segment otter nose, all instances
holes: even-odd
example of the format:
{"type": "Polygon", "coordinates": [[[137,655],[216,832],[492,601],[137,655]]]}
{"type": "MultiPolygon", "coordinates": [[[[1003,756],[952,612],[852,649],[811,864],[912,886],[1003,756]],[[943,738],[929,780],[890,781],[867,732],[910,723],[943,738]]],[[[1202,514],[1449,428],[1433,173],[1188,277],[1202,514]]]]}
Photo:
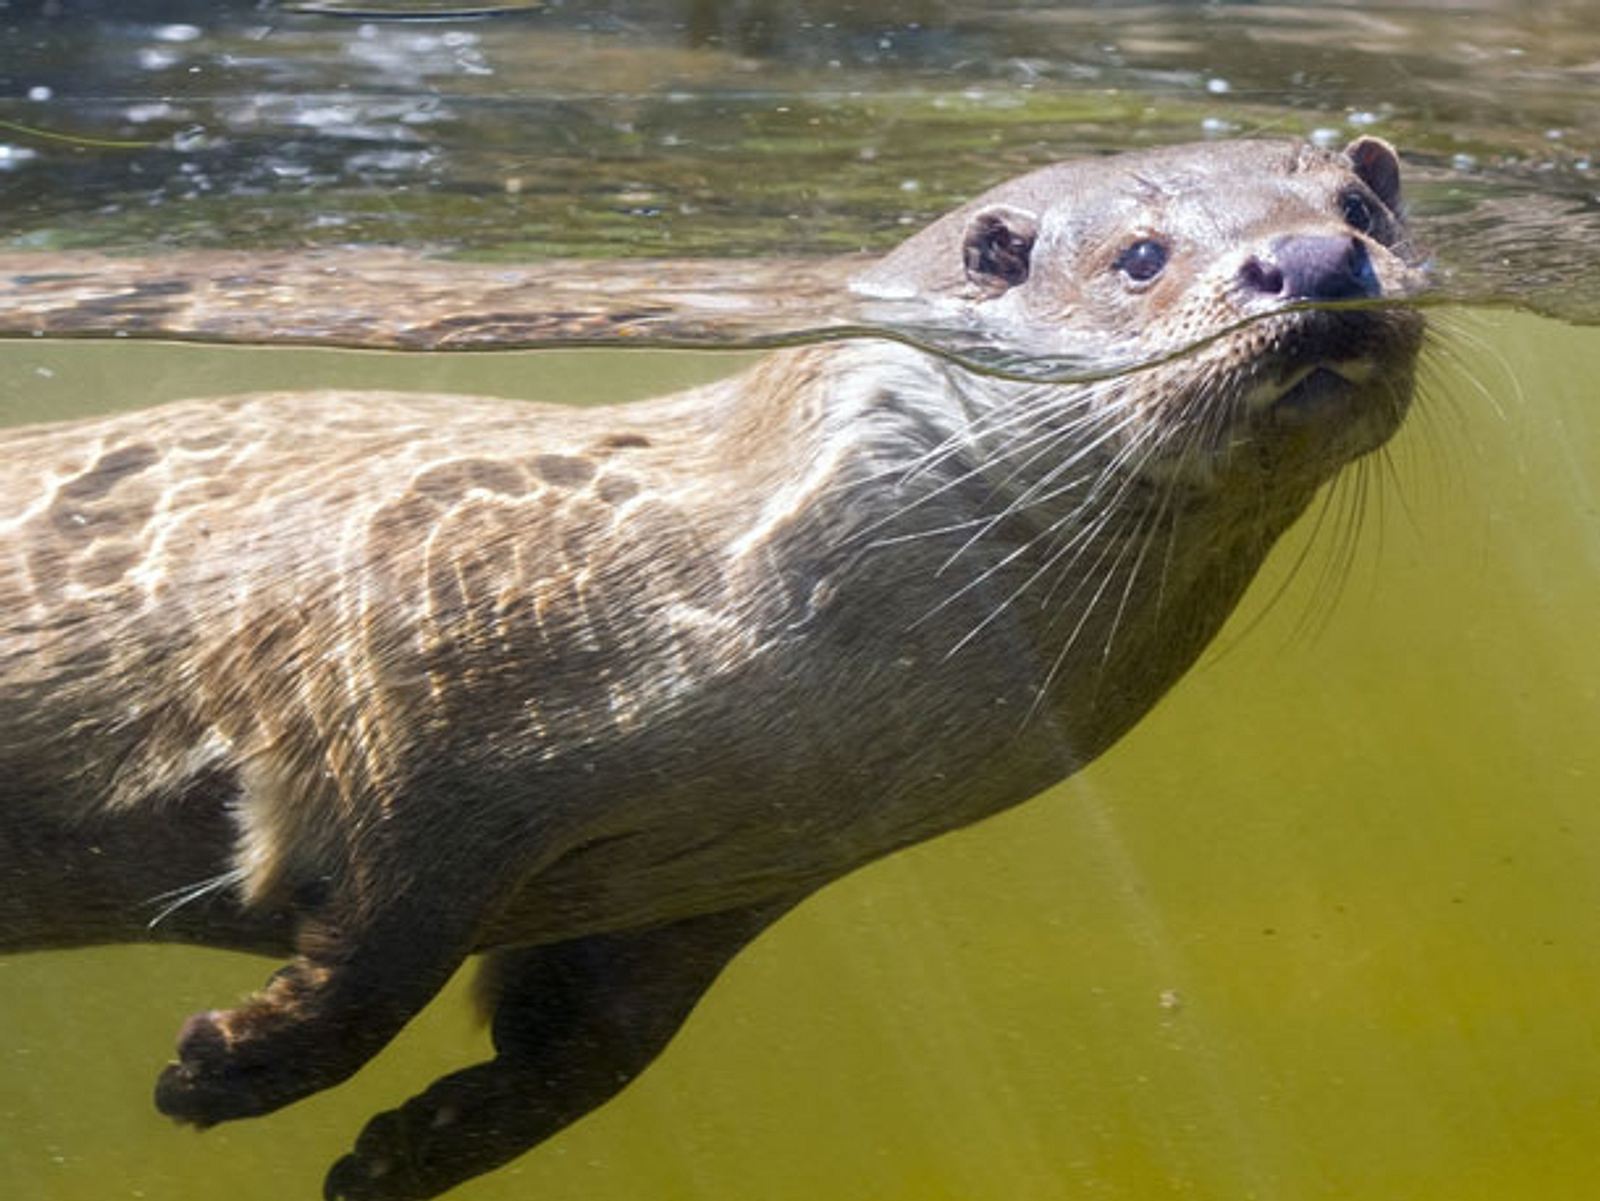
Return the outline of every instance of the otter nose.
{"type": "Polygon", "coordinates": [[[1249,290],[1290,300],[1344,300],[1377,297],[1381,289],[1365,245],[1361,238],[1336,235],[1288,235],[1271,242],[1268,257],[1253,256],[1240,268],[1240,281],[1249,290]]]}

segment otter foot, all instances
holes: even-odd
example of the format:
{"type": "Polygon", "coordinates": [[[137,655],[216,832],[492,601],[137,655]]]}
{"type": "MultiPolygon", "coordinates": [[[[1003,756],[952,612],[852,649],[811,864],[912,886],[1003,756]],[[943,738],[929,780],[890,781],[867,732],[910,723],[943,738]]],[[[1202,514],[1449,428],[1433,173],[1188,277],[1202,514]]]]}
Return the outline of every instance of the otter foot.
{"type": "Polygon", "coordinates": [[[423,1201],[517,1156],[558,1125],[560,1121],[527,1121],[534,1111],[546,1109],[535,1102],[542,1083],[518,1071],[508,1071],[498,1059],[446,1077],[398,1109],[379,1114],[368,1122],[351,1153],[335,1163],[324,1182],[325,1201],[423,1201]]]}
{"type": "Polygon", "coordinates": [[[308,922],[299,936],[302,953],[272,976],[266,987],[235,1009],[210,1011],[190,1017],[179,1034],[176,1060],[161,1073],[154,1095],[159,1111],[202,1128],[227,1120],[263,1115],[348,1078],[389,1041],[436,992],[463,957],[464,934],[458,924],[394,903],[379,921],[342,923],[308,922]]]}
{"type": "Polygon", "coordinates": [[[271,1023],[262,1017],[263,1006],[251,1006],[232,1011],[210,1011],[189,1017],[178,1036],[177,1061],[164,1068],[156,1084],[155,1101],[160,1112],[202,1129],[222,1121],[265,1114],[332,1083],[302,1058],[270,1036],[271,1023]]]}
{"type": "Polygon", "coordinates": [[[325,1182],[327,1201],[423,1201],[520,1155],[611,1098],[642,1071],[670,1039],[712,980],[738,949],[790,905],[787,899],[754,909],[710,914],[643,931],[593,936],[551,946],[497,952],[489,961],[488,979],[496,996],[491,1027],[497,1057],[443,1078],[399,1108],[374,1117],[360,1135],[353,1152],[334,1164],[325,1182]]]}

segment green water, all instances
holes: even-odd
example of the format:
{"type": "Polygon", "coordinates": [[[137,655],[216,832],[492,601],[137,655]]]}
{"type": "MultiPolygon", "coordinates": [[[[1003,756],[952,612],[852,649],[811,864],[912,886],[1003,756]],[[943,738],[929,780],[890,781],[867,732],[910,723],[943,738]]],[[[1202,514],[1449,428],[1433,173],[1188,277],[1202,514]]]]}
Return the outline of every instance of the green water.
{"type": "MultiPolygon", "coordinates": [[[[735,962],[660,1062],[620,1099],[510,1167],[461,1187],[452,1198],[558,1201],[1150,1201],[1161,1198],[1416,1201],[1581,1201],[1600,1192],[1600,739],[1596,739],[1600,585],[1600,335],[1520,315],[1447,312],[1426,396],[1366,495],[1352,563],[1342,567],[1341,508],[1295,532],[1207,660],[1130,737],[1084,775],[1021,809],[863,870],[806,903],[735,962]]],[[[66,1201],[308,1198],[366,1118],[484,1051],[458,986],[352,1082],[267,1118],[193,1135],[156,1115],[149,1091],[182,1017],[255,988],[268,961],[185,949],[119,948],[0,958],[0,1173],[7,1197],[66,1201]]],[[[483,390],[552,399],[651,392],[725,369],[729,357],[626,352],[430,358],[142,345],[0,344],[0,421],[37,419],[196,392],[329,383],[483,390]]]]}

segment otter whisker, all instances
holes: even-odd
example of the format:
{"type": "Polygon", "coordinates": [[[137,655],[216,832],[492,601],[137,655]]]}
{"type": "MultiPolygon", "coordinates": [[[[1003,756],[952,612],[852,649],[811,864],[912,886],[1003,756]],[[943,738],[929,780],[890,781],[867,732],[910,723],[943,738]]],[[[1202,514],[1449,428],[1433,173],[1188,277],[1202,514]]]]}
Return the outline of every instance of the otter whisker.
{"type": "Polygon", "coordinates": [[[1336,521],[1337,495],[1339,490],[1336,486],[1323,489],[1311,518],[1311,526],[1289,565],[1276,585],[1232,640],[1214,647],[1214,658],[1224,658],[1232,646],[1242,642],[1261,626],[1269,614],[1276,610],[1307,570],[1312,555],[1318,551],[1323,535],[1323,531],[1331,520],[1336,521]]]}
{"type": "Polygon", "coordinates": [[[1463,431],[1468,425],[1462,418],[1459,399],[1444,381],[1442,366],[1435,361],[1426,360],[1420,365],[1416,384],[1417,410],[1409,436],[1400,444],[1419,459],[1420,464],[1414,473],[1413,487],[1419,487],[1424,480],[1437,489],[1456,476],[1455,468],[1478,453],[1476,444],[1465,437],[1463,431]]]}
{"type": "MultiPolygon", "coordinates": [[[[1075,568],[1085,549],[1105,540],[1100,536],[1115,514],[1122,498],[1138,479],[1138,472],[1116,473],[1108,470],[1097,477],[1091,489],[1107,478],[1119,478],[1118,490],[1086,524],[1077,526],[1069,536],[1057,539],[1040,564],[1009,594],[996,605],[949,650],[948,654],[953,655],[966,645],[1054,568],[1064,556],[1073,555],[1062,570],[1063,575],[1075,568]]],[[[1007,557],[1007,561],[1032,548],[1040,540],[1060,534],[1065,527],[1071,527],[1084,508],[1081,504],[1061,517],[1007,557]]],[[[968,591],[996,569],[992,568],[959,590],[958,594],[968,591]]],[[[1136,454],[1134,447],[1124,447],[1120,453],[1136,454]]],[[[1068,599],[1075,597],[1078,591],[1076,586],[1068,599]]]]}
{"type": "MultiPolygon", "coordinates": [[[[1029,718],[1035,715],[1043,698],[1096,610],[1101,606],[1105,591],[1119,571],[1130,547],[1139,546],[1132,566],[1126,572],[1120,598],[1100,650],[1101,670],[1108,662],[1128,604],[1138,582],[1146,556],[1160,526],[1171,515],[1168,563],[1176,534],[1175,503],[1180,484],[1174,476],[1161,488],[1155,509],[1140,517],[1133,530],[1118,540],[1118,556],[1102,571],[1098,561],[1087,569],[1057,609],[1062,613],[1083,589],[1084,584],[1098,575],[1099,582],[1084,606],[1078,622],[1066,638],[1046,676],[1047,683],[1030,706],[1029,718]]],[[[1170,453],[1166,445],[1176,436],[1170,429],[1151,439],[1140,461],[1129,470],[1126,481],[1139,480],[1143,467],[1157,457],[1170,453]]],[[[1098,514],[1091,541],[1102,541],[1105,529],[1119,509],[1120,494],[1098,514]]],[[[1081,550],[1056,571],[1056,581],[1047,592],[1043,603],[1048,603],[1063,580],[1074,574],[1083,554],[1081,550]]],[[[1200,429],[1190,428],[1175,457],[1182,463],[1196,448],[1200,440],[1200,429]]],[[[1159,603],[1151,617],[1154,621],[1159,615],[1159,603]]],[[[1168,566],[1163,564],[1163,585],[1168,566]]],[[[1098,690],[1098,677],[1091,687],[1098,690]]]]}
{"type": "Polygon", "coordinates": [[[1364,458],[1336,478],[1330,489],[1337,503],[1331,539],[1307,605],[1295,627],[1295,638],[1315,639],[1325,631],[1352,577],[1359,547],[1358,536],[1366,508],[1371,475],[1364,458]]]}
{"type": "MultiPolygon", "coordinates": [[[[1137,544],[1138,550],[1131,565],[1124,574],[1124,583],[1101,647],[1100,659],[1102,671],[1109,661],[1115,641],[1132,598],[1150,548],[1155,540],[1155,533],[1168,511],[1167,507],[1173,494],[1169,488],[1153,513],[1140,519],[1139,523],[1123,543],[1124,549],[1137,544]]],[[[1119,560],[1112,565],[1112,574],[1120,568],[1122,553],[1119,551],[1119,560]]]]}
{"type": "Polygon", "coordinates": [[[1473,387],[1502,422],[1509,421],[1508,415],[1492,391],[1482,384],[1475,374],[1465,370],[1466,362],[1452,341],[1463,342],[1492,360],[1510,386],[1518,409],[1526,408],[1526,399],[1521,381],[1504,354],[1499,348],[1479,335],[1464,316],[1458,315],[1453,318],[1445,316],[1440,319],[1440,329],[1448,333],[1449,337],[1430,337],[1429,343],[1430,351],[1450,361],[1462,370],[1462,378],[1473,387]]]}
{"type": "MultiPolygon", "coordinates": [[[[1069,601],[1076,598],[1086,581],[1098,579],[1098,583],[1082,606],[1078,619],[1055,655],[1029,708],[1025,721],[1031,721],[1037,714],[1076,644],[1098,608],[1130,544],[1128,540],[1110,540],[1096,539],[1103,544],[1100,556],[1088,568],[1083,578],[1068,596],[1069,601]],[[1108,567],[1100,571],[1101,562],[1114,544],[1118,547],[1116,557],[1108,567]]],[[[1099,682],[1098,673],[1090,685],[1090,696],[1098,695],[1099,682]]],[[[1108,647],[1103,650],[1100,662],[1104,664],[1108,647]]],[[[1067,611],[1064,605],[1056,610],[1058,614],[1067,611]]]]}
{"type": "Polygon", "coordinates": [[[1407,485],[1399,469],[1392,444],[1387,444],[1372,452],[1383,478],[1389,482],[1387,488],[1380,487],[1375,490],[1380,509],[1379,532],[1386,525],[1382,518],[1381,507],[1386,496],[1392,495],[1407,523],[1412,529],[1420,534],[1422,528],[1407,492],[1407,485]]]}
{"type": "MultiPolygon", "coordinates": [[[[859,532],[858,536],[899,520],[916,509],[969,483],[992,474],[994,460],[978,455],[971,467],[948,478],[936,487],[921,493],[859,532]]],[[[1041,455],[1065,435],[1061,427],[1040,426],[1028,439],[1011,439],[1002,449],[1004,456],[1011,457],[1043,444],[1041,455]]],[[[1106,414],[1091,413],[1075,419],[1069,429],[1075,430],[1096,424],[1106,419],[1106,414]]],[[[993,485],[997,490],[1014,476],[1014,472],[993,485]]],[[[908,480],[902,479],[899,486],[905,487],[908,480]]],[[[1030,415],[1038,425],[1037,415],[1030,415]]],[[[1029,462],[1040,456],[1030,456],[1029,462]]]]}
{"type": "MultiPolygon", "coordinates": [[[[1090,496],[1107,479],[1119,479],[1118,491],[1089,524],[1082,526],[1061,546],[1047,552],[1043,562],[949,650],[949,655],[957,652],[1023,594],[1064,554],[1080,541],[1092,541],[1104,523],[1116,509],[1117,503],[1136,478],[1136,473],[1121,474],[1114,469],[1117,458],[1139,454],[1138,442],[1120,448],[1113,457],[1113,463],[1094,477],[1089,486],[1090,496]]],[[[1072,526],[1092,501],[1086,498],[944,599],[916,624],[941,611],[1023,555],[1031,552],[1040,541],[1058,534],[1063,528],[1072,526]]]]}
{"type": "Polygon", "coordinates": [[[1061,389],[1036,387],[1010,401],[1004,420],[974,420],[960,445],[971,448],[982,447],[986,453],[979,456],[981,469],[991,469],[997,455],[1003,458],[1016,458],[1033,449],[1041,439],[1053,438],[1065,432],[1082,432],[1112,419],[1111,406],[1100,403],[1097,395],[1056,395],[1061,389]]]}
{"type": "Polygon", "coordinates": [[[197,883],[165,891],[149,898],[145,903],[149,905],[167,902],[146,924],[146,929],[154,929],[175,912],[196,901],[243,884],[248,876],[247,869],[236,867],[197,883]]]}
{"type": "MultiPolygon", "coordinates": [[[[1071,454],[1061,459],[1039,478],[1016,495],[1004,508],[993,514],[985,524],[965,542],[952,551],[939,570],[944,571],[995,528],[1018,513],[1030,508],[1042,506],[1080,486],[1081,481],[1070,478],[1066,484],[1059,484],[1060,477],[1080,466],[1082,462],[1097,453],[1104,444],[1122,432],[1133,421],[1130,417],[1102,431],[1071,454]]],[[[1065,439],[1064,434],[1049,442],[1034,458],[1041,457],[1065,439]]]]}
{"type": "MultiPolygon", "coordinates": [[[[1013,391],[1011,403],[1002,407],[988,409],[969,419],[956,431],[915,458],[910,464],[892,469],[892,473],[900,475],[902,483],[908,483],[947,461],[949,457],[982,438],[1010,434],[1009,443],[1020,430],[1026,432],[1039,417],[1040,406],[1033,403],[1034,398],[1048,395],[1053,391],[1070,390],[1043,384],[1032,384],[1013,391]]],[[[959,390],[963,385],[952,376],[951,383],[959,390]]]]}
{"type": "MultiPolygon", "coordinates": [[[[976,527],[977,532],[965,543],[950,554],[944,566],[949,566],[999,524],[1026,506],[1049,500],[1059,489],[1040,498],[1035,492],[1098,451],[1102,444],[1126,428],[1127,420],[1115,420],[1113,412],[1078,415],[1065,425],[1041,426],[1034,435],[1020,445],[1008,445],[1002,449],[1007,457],[1031,450],[1028,458],[991,483],[991,492],[1000,492],[1040,460],[1054,457],[1055,449],[1063,443],[1078,440],[1076,436],[1095,425],[1104,424],[1108,427],[1084,441],[1082,446],[1021,492],[999,513],[980,515],[963,526],[976,527]]],[[[994,459],[979,457],[972,466],[893,510],[880,520],[855,533],[857,538],[901,519],[918,508],[979,478],[989,477],[994,471],[994,459]]],[[[917,531],[910,538],[936,532],[952,532],[961,526],[941,526],[935,531],[917,531]]],[[[903,536],[876,540],[874,544],[905,540],[903,536]]]]}

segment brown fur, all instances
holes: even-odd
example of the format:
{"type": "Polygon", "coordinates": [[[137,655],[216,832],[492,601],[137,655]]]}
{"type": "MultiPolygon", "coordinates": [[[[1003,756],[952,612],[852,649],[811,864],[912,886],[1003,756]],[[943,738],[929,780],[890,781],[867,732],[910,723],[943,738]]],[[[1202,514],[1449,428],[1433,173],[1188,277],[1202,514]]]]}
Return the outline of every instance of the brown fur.
{"type": "Polygon", "coordinates": [[[1404,297],[1418,283],[1387,146],[1365,139],[1340,156],[1280,142],[1194,147],[1053,168],[1005,185],[914,238],[859,281],[861,289],[982,330],[997,347],[1150,366],[1074,387],[989,377],[896,343],[859,340],[778,353],[747,375],[684,395],[618,408],[549,408],[468,397],[321,393],[198,400],[108,419],[9,431],[0,450],[0,815],[0,944],[20,948],[161,937],[293,956],[263,991],[236,1008],[192,1017],[156,1093],[162,1110],[199,1126],[269,1111],[346,1078],[383,1045],[471,952],[493,950],[495,1058],[450,1077],[373,1123],[328,1179],[330,1197],[423,1198],[507,1160],[603,1101],[651,1060],[728,957],[783,910],[857,864],[1022,801],[1096,757],[1151,707],[1215,633],[1275,539],[1339,467],[1384,441],[1405,414],[1422,323],[1405,308],[1307,308],[1303,300],[1404,297]],[[1126,247],[1155,238],[1171,258],[1152,280],[1128,275],[1126,247]]]}

